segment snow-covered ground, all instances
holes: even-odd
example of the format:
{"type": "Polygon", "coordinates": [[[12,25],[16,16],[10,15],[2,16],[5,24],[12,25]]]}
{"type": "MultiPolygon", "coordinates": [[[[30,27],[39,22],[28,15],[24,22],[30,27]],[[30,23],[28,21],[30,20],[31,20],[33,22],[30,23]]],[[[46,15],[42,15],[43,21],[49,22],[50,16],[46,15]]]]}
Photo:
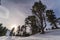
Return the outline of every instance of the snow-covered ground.
{"type": "Polygon", "coordinates": [[[60,29],[56,29],[54,30],[46,31],[46,33],[44,34],[40,34],[40,33],[27,37],[19,37],[11,36],[13,37],[8,36],[4,36],[0,37],[0,40],[60,40],[60,29]]]}

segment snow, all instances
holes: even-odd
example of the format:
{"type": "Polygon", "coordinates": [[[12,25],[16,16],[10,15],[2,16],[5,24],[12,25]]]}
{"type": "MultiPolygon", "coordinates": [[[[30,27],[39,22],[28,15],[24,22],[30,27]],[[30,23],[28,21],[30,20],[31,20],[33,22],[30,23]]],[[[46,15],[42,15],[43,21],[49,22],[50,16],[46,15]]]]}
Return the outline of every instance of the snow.
{"type": "Polygon", "coordinates": [[[37,33],[37,34],[27,37],[22,37],[10,36],[4,36],[0,37],[0,40],[60,40],[60,29],[56,29],[54,30],[46,31],[46,33],[44,34],[37,33]]]}
{"type": "Polygon", "coordinates": [[[26,33],[31,34],[32,34],[32,32],[30,27],[26,27],[26,33]]]}

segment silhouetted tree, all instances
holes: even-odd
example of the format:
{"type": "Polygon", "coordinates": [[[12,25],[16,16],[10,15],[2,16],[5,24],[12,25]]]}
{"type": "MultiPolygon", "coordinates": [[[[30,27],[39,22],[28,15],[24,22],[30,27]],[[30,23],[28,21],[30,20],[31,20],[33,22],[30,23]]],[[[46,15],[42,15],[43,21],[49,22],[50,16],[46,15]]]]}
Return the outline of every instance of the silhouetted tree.
{"type": "Polygon", "coordinates": [[[10,31],[10,36],[13,36],[14,34],[14,29],[16,28],[12,28],[11,33],[10,31]]]}
{"type": "Polygon", "coordinates": [[[57,19],[53,11],[54,10],[47,10],[46,13],[47,19],[51,24],[52,25],[53,25],[52,29],[56,28],[57,29],[58,28],[57,24],[57,20],[55,19],[57,19]]]}
{"type": "Polygon", "coordinates": [[[36,1],[32,7],[32,13],[37,17],[39,21],[39,25],[40,27],[39,28],[41,29],[41,33],[44,34],[45,33],[44,30],[46,26],[45,16],[45,12],[44,14],[46,7],[44,4],[43,5],[41,1],[37,2],[36,1]],[[45,27],[44,25],[45,23],[45,27]]]}
{"type": "Polygon", "coordinates": [[[6,35],[6,33],[8,29],[7,28],[2,26],[2,23],[0,23],[0,36],[2,36],[6,35]]]}
{"type": "Polygon", "coordinates": [[[2,32],[3,30],[3,35],[6,35],[8,29],[5,27],[3,27],[3,28],[2,32]]]}
{"type": "Polygon", "coordinates": [[[23,31],[23,35],[21,36],[26,36],[26,27],[27,26],[23,25],[22,24],[21,31],[23,31]]]}
{"type": "Polygon", "coordinates": [[[25,20],[25,24],[30,25],[32,26],[30,27],[32,30],[32,34],[33,34],[37,32],[37,28],[38,28],[36,24],[36,17],[34,16],[28,16],[25,20]]]}
{"type": "Polygon", "coordinates": [[[20,24],[17,29],[17,33],[16,36],[20,36],[20,24]]]}

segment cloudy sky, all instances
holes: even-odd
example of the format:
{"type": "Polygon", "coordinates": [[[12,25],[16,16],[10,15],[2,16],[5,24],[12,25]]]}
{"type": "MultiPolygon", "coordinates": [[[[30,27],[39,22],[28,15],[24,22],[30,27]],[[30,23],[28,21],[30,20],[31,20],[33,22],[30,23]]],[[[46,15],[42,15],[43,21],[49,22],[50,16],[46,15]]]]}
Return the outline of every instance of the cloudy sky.
{"type": "MultiPolygon", "coordinates": [[[[13,28],[10,26],[17,25],[23,25],[24,23],[24,19],[29,15],[31,15],[31,10],[29,9],[31,9],[33,4],[35,4],[33,3],[40,0],[1,0],[0,11],[0,22],[4,24],[3,25],[10,29],[13,28]]],[[[56,15],[56,17],[60,17],[60,0],[41,0],[47,7],[47,9],[53,9],[56,15]]]]}

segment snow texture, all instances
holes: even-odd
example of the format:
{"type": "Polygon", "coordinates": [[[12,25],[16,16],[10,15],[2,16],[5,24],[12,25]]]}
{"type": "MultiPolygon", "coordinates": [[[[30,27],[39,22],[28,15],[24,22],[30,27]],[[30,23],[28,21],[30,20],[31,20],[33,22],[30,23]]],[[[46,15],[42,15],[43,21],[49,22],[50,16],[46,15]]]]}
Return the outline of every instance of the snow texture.
{"type": "Polygon", "coordinates": [[[10,36],[4,36],[0,37],[0,40],[60,40],[60,29],[56,29],[56,30],[45,31],[47,32],[44,34],[40,34],[40,33],[27,37],[22,37],[10,36]]]}

